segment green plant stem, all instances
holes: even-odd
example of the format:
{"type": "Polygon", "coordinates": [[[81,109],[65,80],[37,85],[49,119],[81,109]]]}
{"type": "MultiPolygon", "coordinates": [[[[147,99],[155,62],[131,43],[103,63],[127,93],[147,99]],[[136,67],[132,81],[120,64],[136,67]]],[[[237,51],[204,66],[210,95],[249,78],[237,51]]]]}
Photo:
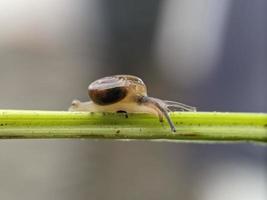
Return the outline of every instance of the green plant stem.
{"type": "Polygon", "coordinates": [[[213,141],[217,142],[222,141],[255,141],[267,143],[267,114],[245,113],[198,112],[179,112],[171,113],[171,117],[176,127],[177,131],[172,133],[166,121],[163,124],[159,122],[158,118],[154,116],[146,114],[129,114],[128,119],[124,114],[108,113],[96,113],[76,112],[54,111],[42,111],[4,110],[0,110],[0,139],[11,138],[94,138],[101,139],[105,138],[110,139],[159,139],[177,141],[213,141]]]}

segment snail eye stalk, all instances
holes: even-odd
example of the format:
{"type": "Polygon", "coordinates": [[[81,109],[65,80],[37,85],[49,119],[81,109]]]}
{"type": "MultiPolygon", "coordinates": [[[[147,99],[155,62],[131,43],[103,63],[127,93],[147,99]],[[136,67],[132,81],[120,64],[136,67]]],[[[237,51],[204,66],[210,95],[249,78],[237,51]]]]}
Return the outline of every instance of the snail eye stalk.
{"type": "Polygon", "coordinates": [[[186,111],[193,112],[197,111],[196,107],[194,107],[181,103],[173,101],[163,100],[159,100],[163,102],[165,108],[166,107],[168,110],[168,112],[181,111],[186,111]]]}
{"type": "Polygon", "coordinates": [[[170,126],[172,132],[176,132],[176,130],[175,126],[172,121],[168,113],[169,110],[168,109],[166,105],[162,100],[156,98],[145,96],[141,96],[138,102],[141,104],[143,104],[153,108],[157,111],[160,119],[163,118],[160,116],[164,115],[164,116],[167,120],[170,126]]]}

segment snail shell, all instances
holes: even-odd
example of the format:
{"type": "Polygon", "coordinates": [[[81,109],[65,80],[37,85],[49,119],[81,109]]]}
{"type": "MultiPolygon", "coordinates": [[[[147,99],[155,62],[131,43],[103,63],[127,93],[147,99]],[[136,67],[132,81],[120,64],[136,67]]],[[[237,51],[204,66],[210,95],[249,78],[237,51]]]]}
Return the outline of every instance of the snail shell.
{"type": "Polygon", "coordinates": [[[143,81],[139,78],[135,76],[129,75],[116,75],[114,76],[110,76],[99,79],[90,84],[88,88],[88,93],[93,102],[99,105],[108,105],[116,103],[116,102],[129,100],[129,98],[134,98],[140,96],[147,96],[147,90],[145,85],[143,81]]]}

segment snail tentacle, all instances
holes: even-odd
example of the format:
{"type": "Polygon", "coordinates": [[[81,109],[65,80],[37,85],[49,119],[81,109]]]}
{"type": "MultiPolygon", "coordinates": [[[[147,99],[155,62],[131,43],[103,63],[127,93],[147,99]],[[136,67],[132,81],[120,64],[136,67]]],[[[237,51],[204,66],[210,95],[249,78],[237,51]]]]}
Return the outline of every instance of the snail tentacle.
{"type": "Polygon", "coordinates": [[[168,108],[169,112],[180,111],[186,111],[195,112],[197,110],[196,107],[193,107],[179,102],[164,100],[162,100],[165,105],[166,108],[168,108]]]}
{"type": "Polygon", "coordinates": [[[163,121],[162,116],[165,116],[171,128],[172,132],[176,132],[176,130],[175,126],[172,121],[168,113],[168,111],[167,106],[166,108],[163,100],[155,98],[146,96],[141,96],[139,102],[155,109],[158,113],[158,114],[160,121],[163,121]]]}

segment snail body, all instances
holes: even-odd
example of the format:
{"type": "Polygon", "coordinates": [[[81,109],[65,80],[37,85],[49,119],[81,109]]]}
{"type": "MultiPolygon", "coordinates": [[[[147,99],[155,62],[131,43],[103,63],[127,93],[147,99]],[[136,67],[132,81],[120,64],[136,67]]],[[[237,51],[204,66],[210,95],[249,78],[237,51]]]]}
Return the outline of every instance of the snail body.
{"type": "Polygon", "coordinates": [[[147,89],[143,81],[139,78],[135,76],[129,75],[113,75],[115,76],[110,76],[99,79],[91,83],[88,88],[88,94],[92,101],[85,102],[81,102],[78,100],[73,101],[69,111],[101,112],[114,112],[123,111],[127,113],[150,113],[158,116],[160,121],[163,122],[163,115],[167,120],[173,132],[176,131],[175,127],[168,114],[168,113],[176,110],[195,111],[195,108],[187,105],[176,102],[170,101],[166,101],[151,97],[147,97],[147,89]]]}

